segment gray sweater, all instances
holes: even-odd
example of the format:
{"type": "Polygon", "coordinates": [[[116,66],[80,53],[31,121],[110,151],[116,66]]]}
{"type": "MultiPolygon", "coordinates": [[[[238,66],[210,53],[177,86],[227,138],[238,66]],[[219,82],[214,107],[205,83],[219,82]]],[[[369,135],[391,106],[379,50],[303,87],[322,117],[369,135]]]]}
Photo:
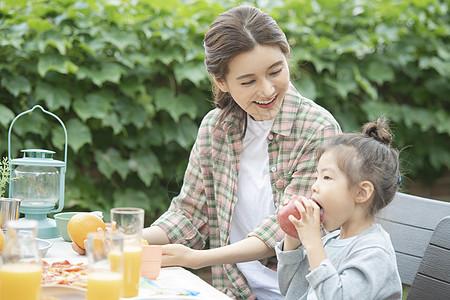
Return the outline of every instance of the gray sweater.
{"type": "MultiPolygon", "coordinates": [[[[355,239],[332,260],[327,259],[322,262],[319,267],[311,272],[305,250],[303,246],[291,251],[282,251],[283,241],[277,244],[276,251],[278,262],[278,280],[281,292],[286,300],[301,299],[306,299],[309,286],[311,285],[315,292],[318,299],[348,300],[353,299],[402,299],[402,284],[397,268],[395,253],[388,233],[378,224],[373,224],[355,239]]],[[[339,235],[339,229],[323,237],[324,245],[330,239],[339,235]]]]}

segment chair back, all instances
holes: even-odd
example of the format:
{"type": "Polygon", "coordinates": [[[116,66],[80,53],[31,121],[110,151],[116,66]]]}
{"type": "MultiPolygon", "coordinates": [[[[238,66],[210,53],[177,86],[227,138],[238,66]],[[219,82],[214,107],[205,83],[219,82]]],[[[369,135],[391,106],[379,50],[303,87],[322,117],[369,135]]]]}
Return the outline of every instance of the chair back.
{"type": "Polygon", "coordinates": [[[418,270],[408,295],[407,300],[432,299],[450,299],[450,215],[440,221],[433,233],[418,270]]]}
{"type": "Polygon", "coordinates": [[[376,222],[380,223],[383,227],[390,235],[396,254],[397,262],[400,275],[403,284],[412,285],[415,276],[433,233],[440,220],[445,217],[450,215],[450,203],[401,193],[397,193],[392,202],[386,207],[380,211],[376,217],[376,222]]]}

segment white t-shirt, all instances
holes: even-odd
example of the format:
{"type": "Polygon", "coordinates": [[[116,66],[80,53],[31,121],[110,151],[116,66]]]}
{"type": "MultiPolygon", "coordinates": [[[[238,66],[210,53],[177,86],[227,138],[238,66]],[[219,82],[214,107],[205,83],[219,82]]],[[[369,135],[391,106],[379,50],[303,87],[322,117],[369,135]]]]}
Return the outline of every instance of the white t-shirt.
{"type": "MultiPolygon", "coordinates": [[[[241,154],[240,167],[238,178],[238,200],[234,208],[230,228],[230,243],[235,243],[245,238],[252,231],[269,215],[274,214],[275,210],[269,172],[269,157],[268,152],[267,137],[272,127],[274,120],[260,121],[256,121],[247,115],[247,130],[243,142],[243,149],[241,154]]],[[[246,278],[252,292],[261,300],[268,299],[272,300],[284,299],[279,290],[277,276],[276,272],[264,266],[258,261],[250,261],[252,262],[238,263],[237,266],[246,278]]]]}

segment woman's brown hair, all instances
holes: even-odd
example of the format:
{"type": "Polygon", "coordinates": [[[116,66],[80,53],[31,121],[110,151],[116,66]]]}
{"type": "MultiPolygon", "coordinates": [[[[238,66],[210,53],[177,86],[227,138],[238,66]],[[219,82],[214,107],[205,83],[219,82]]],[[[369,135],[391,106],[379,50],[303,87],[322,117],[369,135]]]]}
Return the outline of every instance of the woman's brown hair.
{"type": "MultiPolygon", "coordinates": [[[[279,47],[284,55],[289,57],[290,49],[285,35],[271,16],[257,8],[245,6],[240,6],[231,9],[219,15],[216,20],[212,23],[204,38],[205,58],[205,63],[207,71],[219,81],[224,81],[228,72],[228,67],[229,63],[235,56],[253,49],[258,45],[275,45],[279,47]]],[[[214,102],[215,106],[222,109],[221,115],[218,123],[219,125],[229,113],[234,112],[242,116],[241,120],[245,120],[245,112],[237,104],[228,92],[224,92],[214,85],[213,90],[215,98],[214,102]]]]}

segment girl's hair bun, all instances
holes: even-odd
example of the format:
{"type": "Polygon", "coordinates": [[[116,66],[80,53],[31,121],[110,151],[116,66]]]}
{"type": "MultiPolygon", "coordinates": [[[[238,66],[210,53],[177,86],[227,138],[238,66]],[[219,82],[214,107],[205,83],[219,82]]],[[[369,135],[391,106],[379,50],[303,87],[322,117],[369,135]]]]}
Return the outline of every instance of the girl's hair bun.
{"type": "Polygon", "coordinates": [[[393,138],[392,133],[388,124],[385,118],[378,118],[376,122],[369,122],[363,125],[362,132],[364,134],[368,136],[373,138],[381,143],[386,145],[389,146],[393,138]]]}

